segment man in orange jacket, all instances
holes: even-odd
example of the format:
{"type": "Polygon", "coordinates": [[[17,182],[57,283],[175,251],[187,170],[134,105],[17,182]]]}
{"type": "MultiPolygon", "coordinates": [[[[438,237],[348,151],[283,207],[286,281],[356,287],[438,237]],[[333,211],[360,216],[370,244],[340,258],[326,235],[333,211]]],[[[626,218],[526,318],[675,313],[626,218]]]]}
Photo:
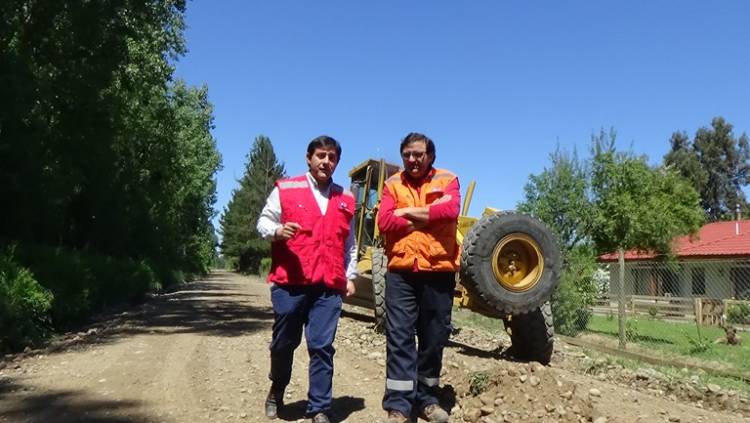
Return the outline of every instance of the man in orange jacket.
{"type": "Polygon", "coordinates": [[[410,133],[402,141],[400,147],[404,170],[388,179],[384,187],[378,219],[378,226],[385,239],[385,249],[388,260],[385,294],[386,312],[387,362],[386,387],[382,406],[388,413],[388,423],[406,423],[415,410],[430,422],[447,422],[449,417],[447,412],[439,406],[436,391],[442,366],[443,349],[449,338],[452,302],[459,261],[459,250],[456,240],[457,219],[460,207],[460,188],[457,176],[446,170],[434,168],[435,148],[433,141],[423,134],[410,133]],[[415,342],[415,332],[418,339],[418,350],[415,342]]]}

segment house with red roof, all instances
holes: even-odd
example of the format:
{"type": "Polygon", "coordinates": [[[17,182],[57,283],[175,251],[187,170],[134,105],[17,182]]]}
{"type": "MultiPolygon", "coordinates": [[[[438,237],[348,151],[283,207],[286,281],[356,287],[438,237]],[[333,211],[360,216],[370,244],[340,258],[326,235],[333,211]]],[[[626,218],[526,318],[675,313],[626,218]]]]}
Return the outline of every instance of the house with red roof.
{"type": "MultiPolygon", "coordinates": [[[[750,220],[735,220],[710,223],[703,226],[696,235],[679,237],[674,240],[673,251],[676,260],[672,262],[665,262],[664,257],[649,252],[625,251],[625,295],[697,297],[750,300],[750,220]]],[[[614,263],[610,268],[610,294],[615,295],[618,291],[619,270],[617,270],[618,254],[600,255],[599,261],[605,263],[614,263]]]]}

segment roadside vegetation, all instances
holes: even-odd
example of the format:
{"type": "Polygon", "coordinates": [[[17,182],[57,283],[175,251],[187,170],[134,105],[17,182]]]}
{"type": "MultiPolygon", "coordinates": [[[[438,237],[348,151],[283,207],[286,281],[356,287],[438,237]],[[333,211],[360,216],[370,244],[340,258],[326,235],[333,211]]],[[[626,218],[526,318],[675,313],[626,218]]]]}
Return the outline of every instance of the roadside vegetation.
{"type": "Polygon", "coordinates": [[[185,52],[184,27],[185,0],[122,1],[117,3],[8,0],[0,5],[4,23],[0,28],[0,189],[1,199],[0,238],[0,352],[13,351],[42,341],[53,331],[81,323],[100,308],[140,300],[147,291],[183,281],[207,272],[213,259],[216,240],[211,223],[215,198],[215,176],[221,161],[212,135],[213,113],[206,87],[193,87],[173,78],[174,62],[185,52]]]}

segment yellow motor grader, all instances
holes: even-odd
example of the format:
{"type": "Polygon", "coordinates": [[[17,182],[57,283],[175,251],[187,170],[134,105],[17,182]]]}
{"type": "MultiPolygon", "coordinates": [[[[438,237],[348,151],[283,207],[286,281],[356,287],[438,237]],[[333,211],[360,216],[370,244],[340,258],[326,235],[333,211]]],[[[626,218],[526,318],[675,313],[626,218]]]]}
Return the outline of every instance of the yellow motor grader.
{"type": "MultiPolygon", "coordinates": [[[[467,215],[475,184],[471,182],[463,199],[462,210],[458,220],[457,239],[461,249],[461,264],[453,304],[488,316],[502,319],[511,338],[513,355],[520,359],[549,363],[553,350],[553,323],[549,300],[559,280],[561,265],[561,256],[555,237],[543,223],[527,215],[487,208],[479,219],[467,215]]],[[[385,316],[385,277],[387,261],[382,248],[383,242],[376,225],[376,217],[385,179],[400,171],[400,166],[380,160],[369,159],[350,170],[351,188],[356,200],[355,224],[354,228],[357,247],[359,276],[355,282],[358,293],[347,299],[348,303],[374,309],[376,328],[383,329],[385,316]]]]}

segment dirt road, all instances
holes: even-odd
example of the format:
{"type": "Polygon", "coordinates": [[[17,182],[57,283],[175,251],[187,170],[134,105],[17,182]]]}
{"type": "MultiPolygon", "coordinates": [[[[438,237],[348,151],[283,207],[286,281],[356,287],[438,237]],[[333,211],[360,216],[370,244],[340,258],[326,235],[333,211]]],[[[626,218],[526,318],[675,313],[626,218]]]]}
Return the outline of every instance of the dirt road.
{"type": "MultiPolygon", "coordinates": [[[[0,422],[186,422],[265,421],[261,405],[267,389],[268,349],[272,318],[267,285],[258,279],[220,272],[173,293],[158,296],[132,310],[108,317],[82,332],[70,335],[49,349],[31,352],[0,361],[0,422]]],[[[504,341],[466,329],[454,339],[446,352],[443,397],[446,406],[453,409],[454,421],[502,422],[507,421],[687,422],[744,421],[739,413],[708,411],[672,397],[655,395],[608,382],[606,378],[580,374],[564,364],[582,359],[579,352],[562,348],[551,368],[499,360],[493,346],[504,341]],[[481,371],[494,375],[492,380],[502,382],[501,386],[488,385],[481,396],[469,394],[469,373],[481,371]]],[[[385,339],[373,332],[369,315],[348,305],[337,334],[334,385],[334,421],[361,422],[385,421],[380,405],[384,382],[385,339]]],[[[306,392],[306,350],[302,346],[297,352],[292,382],[286,393],[288,407],[281,418],[282,422],[303,420],[306,392]]]]}

